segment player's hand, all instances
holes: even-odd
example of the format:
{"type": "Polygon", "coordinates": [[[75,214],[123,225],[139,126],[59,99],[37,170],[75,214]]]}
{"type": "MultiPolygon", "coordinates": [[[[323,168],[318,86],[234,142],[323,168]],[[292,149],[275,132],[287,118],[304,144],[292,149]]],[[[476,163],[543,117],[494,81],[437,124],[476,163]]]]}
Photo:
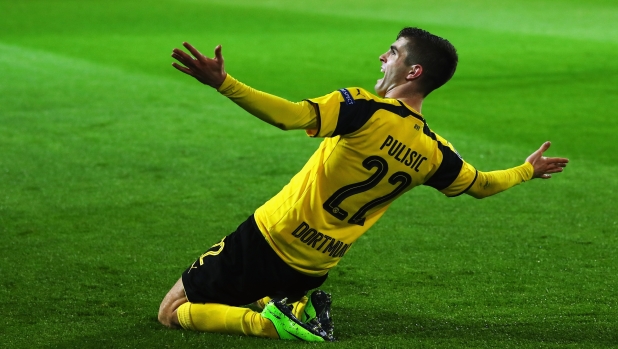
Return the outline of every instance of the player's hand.
{"type": "Polygon", "coordinates": [[[543,154],[550,146],[552,144],[548,141],[543,143],[540,148],[529,156],[526,160],[528,162],[534,167],[534,173],[532,178],[538,178],[547,179],[551,178],[551,174],[563,171],[564,167],[566,167],[569,160],[566,158],[548,157],[544,157],[543,154]]]}
{"type": "Polygon", "coordinates": [[[224,81],[227,75],[224,69],[224,60],[221,51],[221,45],[217,46],[214,51],[215,58],[209,58],[200,53],[200,52],[187,42],[183,42],[183,46],[188,49],[192,56],[177,48],[174,49],[171,56],[183,64],[172,63],[172,66],[180,71],[193,77],[199,81],[214,88],[218,89],[224,81]]]}

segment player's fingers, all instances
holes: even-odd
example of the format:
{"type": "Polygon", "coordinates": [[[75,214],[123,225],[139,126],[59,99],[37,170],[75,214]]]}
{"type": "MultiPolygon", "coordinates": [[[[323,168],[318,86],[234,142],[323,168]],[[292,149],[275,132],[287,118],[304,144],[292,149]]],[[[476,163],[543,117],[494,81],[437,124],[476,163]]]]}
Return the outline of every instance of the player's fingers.
{"type": "Polygon", "coordinates": [[[548,170],[556,170],[563,171],[564,169],[567,165],[566,163],[556,162],[558,163],[545,163],[545,165],[544,167],[548,170]]]}
{"type": "Polygon", "coordinates": [[[542,144],[541,147],[531,154],[526,160],[527,161],[533,164],[540,158],[542,157],[543,152],[547,150],[549,148],[550,144],[550,142],[549,141],[542,144]]]}
{"type": "Polygon", "coordinates": [[[563,172],[564,170],[563,168],[559,167],[553,167],[555,168],[550,168],[545,171],[545,173],[554,173],[563,172]]]}
{"type": "Polygon", "coordinates": [[[187,58],[194,59],[184,51],[180,49],[176,48],[174,48],[172,52],[174,54],[176,54],[184,58],[187,58]]]}
{"type": "Polygon", "coordinates": [[[201,61],[203,61],[206,57],[202,55],[199,51],[190,44],[188,42],[184,42],[183,45],[185,47],[190,51],[195,58],[201,61]]]}
{"type": "Polygon", "coordinates": [[[214,51],[216,59],[221,63],[223,62],[222,50],[222,46],[220,45],[218,45],[215,49],[214,51]]]}
{"type": "Polygon", "coordinates": [[[544,143],[542,143],[540,148],[536,151],[535,150],[534,155],[539,156],[543,156],[543,154],[551,145],[552,144],[548,141],[544,143]]]}
{"type": "Polygon", "coordinates": [[[186,66],[195,66],[195,64],[194,59],[183,51],[175,48],[171,56],[186,66]]]}
{"type": "Polygon", "coordinates": [[[555,167],[559,168],[563,168],[567,166],[567,164],[565,163],[557,162],[555,163],[547,163],[547,166],[550,167],[554,168],[555,167]]]}
{"type": "Polygon", "coordinates": [[[569,162],[569,159],[567,158],[563,158],[554,157],[550,158],[546,158],[546,161],[549,163],[563,163],[565,164],[569,162]]]}
{"type": "Polygon", "coordinates": [[[172,66],[178,70],[184,73],[193,77],[194,76],[191,70],[185,67],[181,66],[178,64],[174,62],[173,64],[172,62],[172,66]]]}

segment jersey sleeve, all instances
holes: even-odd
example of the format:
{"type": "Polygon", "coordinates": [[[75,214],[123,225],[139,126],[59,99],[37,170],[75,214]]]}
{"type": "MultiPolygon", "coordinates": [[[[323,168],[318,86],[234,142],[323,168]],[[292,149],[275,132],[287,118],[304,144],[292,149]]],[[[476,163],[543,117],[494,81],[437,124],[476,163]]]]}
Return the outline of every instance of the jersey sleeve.
{"type": "Polygon", "coordinates": [[[343,100],[343,95],[340,89],[339,91],[335,91],[324,96],[306,100],[312,103],[317,113],[317,129],[306,130],[307,134],[313,137],[332,137],[336,127],[338,118],[341,108],[341,104],[343,100]]]}
{"type": "Polygon", "coordinates": [[[317,117],[315,108],[307,101],[295,103],[271,94],[266,93],[252,88],[235,79],[229,73],[222,84],[218,89],[219,92],[253,115],[266,122],[283,130],[304,129],[313,129],[317,123],[317,117]]]}
{"type": "Polygon", "coordinates": [[[364,90],[359,88],[349,88],[338,90],[321,97],[306,100],[315,106],[318,120],[316,129],[307,130],[307,134],[314,137],[331,137],[353,133],[361,128],[373,114],[370,110],[366,108],[367,101],[372,99],[371,95],[364,90]]]}
{"type": "Polygon", "coordinates": [[[464,161],[463,162],[461,168],[454,181],[447,187],[441,190],[440,191],[447,196],[452,197],[458,196],[464,193],[477,181],[478,177],[478,171],[471,165],[464,161]]]}
{"type": "Polygon", "coordinates": [[[524,164],[510,169],[487,172],[478,171],[478,177],[476,181],[466,192],[468,194],[478,199],[481,199],[501,192],[521,183],[532,179],[534,172],[534,168],[530,163],[526,162],[524,164]]]}
{"type": "Polygon", "coordinates": [[[478,177],[478,171],[471,165],[464,161],[451,144],[442,137],[435,135],[437,140],[439,153],[443,156],[437,169],[429,179],[423,184],[432,187],[438,190],[447,196],[452,197],[458,196],[466,192],[476,181],[478,177]]]}

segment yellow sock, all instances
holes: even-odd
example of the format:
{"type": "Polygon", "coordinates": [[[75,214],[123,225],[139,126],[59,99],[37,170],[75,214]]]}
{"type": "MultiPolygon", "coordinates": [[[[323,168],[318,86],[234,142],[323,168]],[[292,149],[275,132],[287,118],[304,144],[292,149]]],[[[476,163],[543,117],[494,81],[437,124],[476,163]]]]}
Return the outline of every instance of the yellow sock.
{"type": "Polygon", "coordinates": [[[257,306],[261,309],[263,309],[266,305],[271,299],[270,297],[265,297],[255,302],[257,306]]]}
{"type": "Polygon", "coordinates": [[[191,303],[187,302],[180,306],[177,311],[178,320],[184,329],[198,331],[252,336],[272,338],[279,338],[275,328],[271,321],[262,317],[259,313],[246,308],[235,307],[222,304],[209,303],[203,304],[191,303]]]}

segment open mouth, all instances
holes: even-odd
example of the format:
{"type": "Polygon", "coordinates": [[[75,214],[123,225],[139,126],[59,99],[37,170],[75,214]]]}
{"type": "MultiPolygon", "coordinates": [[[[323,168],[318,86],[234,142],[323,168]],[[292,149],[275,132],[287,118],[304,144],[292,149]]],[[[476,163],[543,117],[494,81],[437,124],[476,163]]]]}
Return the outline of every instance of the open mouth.
{"type": "Polygon", "coordinates": [[[384,79],[385,69],[385,68],[386,67],[382,66],[381,65],[380,72],[384,74],[383,75],[382,77],[377,80],[380,81],[384,79]]]}

